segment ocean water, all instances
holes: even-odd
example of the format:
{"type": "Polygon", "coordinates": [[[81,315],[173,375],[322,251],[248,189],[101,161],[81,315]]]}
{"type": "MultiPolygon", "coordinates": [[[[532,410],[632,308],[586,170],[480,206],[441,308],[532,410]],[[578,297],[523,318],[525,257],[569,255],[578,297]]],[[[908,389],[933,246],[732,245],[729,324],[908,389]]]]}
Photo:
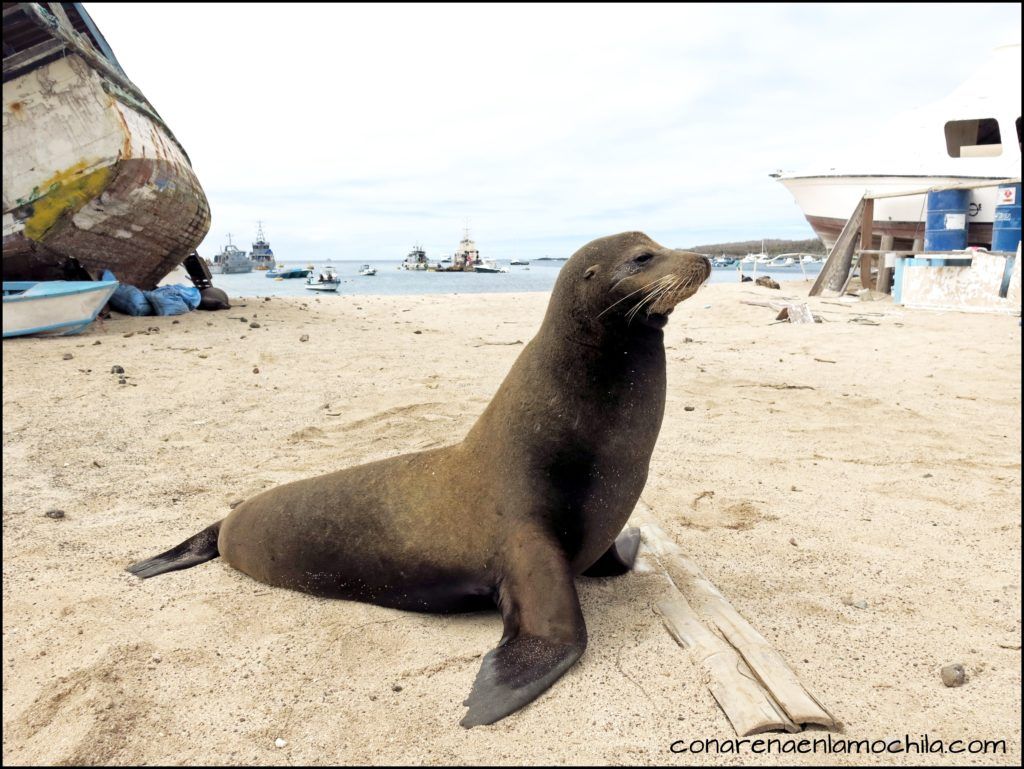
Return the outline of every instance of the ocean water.
{"type": "MultiPolygon", "coordinates": [[[[283,263],[289,267],[305,267],[312,263],[315,275],[326,266],[332,266],[342,280],[336,295],[379,295],[516,292],[550,292],[564,261],[532,261],[529,266],[513,266],[499,262],[501,266],[508,268],[509,273],[444,273],[425,271],[411,271],[400,269],[401,261],[377,261],[373,265],[377,270],[376,276],[359,276],[358,271],[364,261],[305,262],[293,261],[283,263]]],[[[266,277],[265,271],[254,271],[246,274],[213,275],[213,284],[235,297],[264,296],[333,296],[328,292],[316,292],[306,289],[306,279],[278,280],[266,277]]],[[[766,270],[759,267],[757,276],[770,275],[779,282],[803,279],[799,267],[782,270],[766,270]]],[[[739,282],[736,268],[714,269],[710,283],[739,282]]],[[[815,265],[806,272],[810,278],[816,277],[821,265],[815,265]]]]}

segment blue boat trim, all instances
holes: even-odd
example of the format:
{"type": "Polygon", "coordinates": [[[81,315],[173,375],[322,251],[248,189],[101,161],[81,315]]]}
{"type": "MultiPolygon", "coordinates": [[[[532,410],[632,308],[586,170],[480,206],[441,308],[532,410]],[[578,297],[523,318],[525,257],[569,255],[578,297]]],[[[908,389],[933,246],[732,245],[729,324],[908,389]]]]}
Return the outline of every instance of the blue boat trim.
{"type": "Polygon", "coordinates": [[[94,316],[87,320],[76,320],[12,332],[8,332],[4,334],[4,338],[8,338],[34,334],[38,334],[65,329],[60,335],[64,336],[79,333],[91,324],[95,318],[94,316]]]}
{"type": "Polygon", "coordinates": [[[3,282],[3,303],[7,303],[59,296],[80,294],[110,289],[111,293],[119,286],[119,281],[98,281],[94,282],[80,281],[60,281],[30,282],[16,281],[14,282],[3,282]],[[8,291],[16,291],[21,293],[8,294],[8,291]],[[39,286],[39,290],[32,289],[39,286]]]}

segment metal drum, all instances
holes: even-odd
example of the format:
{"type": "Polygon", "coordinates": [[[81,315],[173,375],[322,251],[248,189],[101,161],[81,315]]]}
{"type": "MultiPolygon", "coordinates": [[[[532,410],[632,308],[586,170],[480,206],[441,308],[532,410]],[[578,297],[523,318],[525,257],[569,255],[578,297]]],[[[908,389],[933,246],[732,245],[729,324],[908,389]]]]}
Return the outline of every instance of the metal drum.
{"type": "Polygon", "coordinates": [[[1021,240],[1021,183],[1009,185],[1002,185],[998,187],[996,205],[993,222],[992,251],[1005,252],[1016,252],[1018,244],[1021,240]]]}
{"type": "Polygon", "coordinates": [[[966,249],[967,243],[967,226],[970,191],[966,190],[944,190],[927,192],[927,209],[924,251],[949,251],[966,249]]]}

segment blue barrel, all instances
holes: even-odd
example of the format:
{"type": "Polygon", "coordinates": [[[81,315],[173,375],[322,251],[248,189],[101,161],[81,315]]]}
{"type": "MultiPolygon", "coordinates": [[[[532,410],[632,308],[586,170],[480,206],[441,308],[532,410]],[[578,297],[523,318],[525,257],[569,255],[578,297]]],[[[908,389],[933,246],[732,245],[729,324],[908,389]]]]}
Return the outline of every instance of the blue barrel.
{"type": "Polygon", "coordinates": [[[998,187],[996,204],[993,223],[993,230],[992,251],[1011,252],[1016,252],[1018,244],[1021,240],[1021,183],[1010,185],[1003,185],[998,187]]]}
{"type": "Polygon", "coordinates": [[[944,251],[961,250],[967,248],[967,226],[970,191],[966,190],[944,190],[927,192],[927,208],[924,251],[944,251]]]}

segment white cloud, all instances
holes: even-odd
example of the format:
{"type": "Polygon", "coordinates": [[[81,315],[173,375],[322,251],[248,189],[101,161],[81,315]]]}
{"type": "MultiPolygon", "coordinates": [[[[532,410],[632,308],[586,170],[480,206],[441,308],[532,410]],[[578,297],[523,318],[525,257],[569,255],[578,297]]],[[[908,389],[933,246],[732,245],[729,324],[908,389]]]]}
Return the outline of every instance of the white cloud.
{"type": "Polygon", "coordinates": [[[211,255],[232,231],[236,243],[247,243],[261,218],[276,253],[285,258],[399,258],[418,240],[435,256],[455,248],[466,217],[485,256],[568,254],[589,238],[639,228],[672,246],[744,238],[812,235],[788,193],[767,175],[779,167],[796,168],[850,144],[877,116],[938,98],[966,77],[1003,30],[1020,30],[1019,4],[845,6],[799,5],[375,5],[219,4],[147,5],[88,3],[89,10],[127,72],[167,121],[189,153],[211,203],[214,222],[200,253],[211,255]]]}

